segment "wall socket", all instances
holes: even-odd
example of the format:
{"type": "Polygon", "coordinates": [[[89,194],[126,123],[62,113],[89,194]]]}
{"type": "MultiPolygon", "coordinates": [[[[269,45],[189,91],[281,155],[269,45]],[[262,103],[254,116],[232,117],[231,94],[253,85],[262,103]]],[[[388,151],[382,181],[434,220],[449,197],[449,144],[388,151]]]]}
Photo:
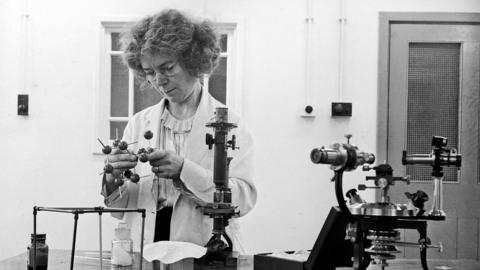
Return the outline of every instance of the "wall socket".
{"type": "Polygon", "coordinates": [[[352,116],[352,103],[348,102],[332,102],[331,107],[331,116],[352,116]]]}
{"type": "Polygon", "coordinates": [[[304,105],[300,114],[301,117],[315,117],[315,113],[314,108],[312,105],[306,104],[308,105],[304,105]]]}
{"type": "Polygon", "coordinates": [[[18,97],[17,111],[17,115],[23,115],[25,116],[29,114],[29,96],[25,94],[19,94],[18,97]]]}

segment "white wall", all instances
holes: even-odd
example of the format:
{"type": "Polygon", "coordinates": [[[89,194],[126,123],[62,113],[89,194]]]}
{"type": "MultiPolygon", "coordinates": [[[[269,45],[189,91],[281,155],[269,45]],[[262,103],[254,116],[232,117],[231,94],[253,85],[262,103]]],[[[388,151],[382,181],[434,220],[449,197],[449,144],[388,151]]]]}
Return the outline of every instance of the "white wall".
{"type": "MultiPolygon", "coordinates": [[[[103,166],[103,157],[92,155],[97,82],[99,17],[134,16],[140,17],[166,7],[174,7],[212,18],[239,18],[242,24],[243,76],[242,111],[255,138],[256,160],[256,182],[260,193],[256,208],[243,219],[244,237],[249,254],[270,251],[307,249],[311,248],[330,208],[335,202],[331,171],[325,166],[311,164],[308,156],[312,148],[344,140],[343,133],[354,133],[353,142],[363,149],[375,152],[376,142],[378,15],[380,11],[480,12],[480,4],[475,0],[435,0],[428,1],[364,0],[346,1],[345,57],[343,91],[338,90],[339,0],[313,1],[312,104],[317,115],[314,119],[299,117],[305,96],[305,31],[306,1],[269,0],[137,1],[81,1],[24,1],[4,0],[0,2],[0,99],[3,103],[0,107],[0,148],[2,152],[2,185],[0,193],[2,224],[0,228],[0,260],[25,252],[32,230],[32,206],[102,206],[99,173],[103,166]],[[330,118],[331,101],[353,101],[353,117],[344,119],[330,118]],[[16,115],[17,94],[30,94],[30,115],[26,117],[16,115]],[[27,21],[22,16],[26,9],[29,15],[27,21]]],[[[47,233],[47,242],[51,248],[67,249],[71,247],[73,227],[73,215],[41,212],[38,216],[38,230],[47,233]]],[[[97,249],[98,216],[84,215],[79,218],[77,249],[97,249]]],[[[345,189],[364,183],[364,173],[354,172],[345,176],[345,189]]],[[[104,246],[109,246],[114,219],[104,216],[104,246]]],[[[371,201],[374,195],[370,193],[363,196],[371,201]]]]}

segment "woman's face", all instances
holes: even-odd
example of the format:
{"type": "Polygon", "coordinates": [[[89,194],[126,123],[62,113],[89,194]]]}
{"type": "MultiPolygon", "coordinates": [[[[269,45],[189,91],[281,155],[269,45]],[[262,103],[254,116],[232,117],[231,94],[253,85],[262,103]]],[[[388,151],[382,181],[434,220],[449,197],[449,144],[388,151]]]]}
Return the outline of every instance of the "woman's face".
{"type": "Polygon", "coordinates": [[[173,57],[166,56],[157,54],[152,56],[142,56],[140,59],[142,67],[146,75],[146,79],[155,89],[163,94],[170,102],[177,103],[181,103],[187,100],[194,92],[199,82],[199,78],[190,75],[186,70],[182,68],[179,62],[173,57]]]}

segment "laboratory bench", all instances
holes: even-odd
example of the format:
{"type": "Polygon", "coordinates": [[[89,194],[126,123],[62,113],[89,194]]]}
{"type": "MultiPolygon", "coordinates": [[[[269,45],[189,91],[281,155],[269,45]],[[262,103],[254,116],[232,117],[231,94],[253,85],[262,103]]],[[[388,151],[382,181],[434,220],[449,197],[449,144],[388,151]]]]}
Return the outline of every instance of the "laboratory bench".
{"type": "MultiPolygon", "coordinates": [[[[142,259],[142,270],[218,270],[222,269],[229,270],[253,270],[253,255],[240,255],[238,258],[238,264],[240,267],[235,266],[227,267],[216,265],[203,265],[192,259],[188,259],[169,265],[161,265],[158,261],[150,262],[142,259]]],[[[99,251],[86,251],[76,250],[74,260],[74,270],[99,270],[100,266],[99,251]]],[[[70,269],[71,255],[71,250],[50,249],[48,256],[48,270],[66,270],[70,269]]],[[[27,270],[27,252],[0,261],[0,270],[27,270]]],[[[140,270],[139,262],[140,254],[136,252],[133,257],[134,262],[132,266],[124,267],[114,266],[110,264],[110,251],[104,251],[103,256],[103,270],[140,270]]]]}
{"type": "MultiPolygon", "coordinates": [[[[449,260],[445,259],[428,259],[429,270],[443,269],[460,270],[480,270],[480,261],[476,260],[464,259],[449,260]]],[[[75,270],[100,270],[99,251],[76,251],[74,267],[75,270]]],[[[168,266],[162,266],[157,262],[154,263],[143,260],[142,268],[145,270],[189,270],[226,269],[225,267],[212,266],[210,267],[194,264],[192,260],[168,266]]],[[[63,250],[51,249],[49,253],[48,270],[65,270],[70,269],[71,250],[63,250]]],[[[27,252],[0,261],[0,270],[27,270],[27,252]]],[[[419,259],[397,259],[389,261],[390,266],[385,268],[385,270],[415,270],[422,269],[419,259]]],[[[111,265],[108,259],[104,259],[103,270],[139,270],[139,263],[138,265],[139,254],[134,255],[134,265],[127,267],[116,267],[111,265]]],[[[253,259],[253,255],[244,255],[239,257],[240,265],[238,268],[233,267],[227,269],[247,270],[254,270],[253,259]]],[[[366,270],[380,270],[381,266],[371,265],[366,270]]],[[[271,270],[277,270],[273,263],[271,270]]],[[[109,252],[105,252],[104,257],[108,256],[109,252]]]]}

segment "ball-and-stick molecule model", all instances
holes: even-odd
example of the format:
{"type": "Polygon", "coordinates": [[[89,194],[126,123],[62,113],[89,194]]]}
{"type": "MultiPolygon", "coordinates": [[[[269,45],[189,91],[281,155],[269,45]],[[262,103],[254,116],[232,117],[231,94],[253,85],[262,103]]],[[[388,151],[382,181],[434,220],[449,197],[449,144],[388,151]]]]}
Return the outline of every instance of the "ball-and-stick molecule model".
{"type": "MultiPolygon", "coordinates": [[[[138,149],[136,155],[128,150],[128,146],[138,142],[128,143],[125,141],[119,140],[117,135],[117,139],[113,140],[112,146],[105,144],[98,138],[99,143],[102,145],[102,154],[108,155],[112,153],[113,149],[118,149],[122,151],[127,151],[127,152],[135,155],[140,161],[144,163],[149,161],[148,154],[153,152],[155,150],[149,146],[147,149],[143,148],[138,149]]],[[[115,178],[115,184],[118,186],[122,186],[125,181],[130,181],[133,183],[138,183],[141,177],[136,173],[134,167],[133,172],[130,170],[125,170],[119,175],[115,178]]],[[[112,174],[114,170],[113,166],[109,163],[108,158],[101,174],[112,174]]],[[[153,137],[153,131],[147,130],[144,134],[144,138],[150,142],[153,137]]]]}

